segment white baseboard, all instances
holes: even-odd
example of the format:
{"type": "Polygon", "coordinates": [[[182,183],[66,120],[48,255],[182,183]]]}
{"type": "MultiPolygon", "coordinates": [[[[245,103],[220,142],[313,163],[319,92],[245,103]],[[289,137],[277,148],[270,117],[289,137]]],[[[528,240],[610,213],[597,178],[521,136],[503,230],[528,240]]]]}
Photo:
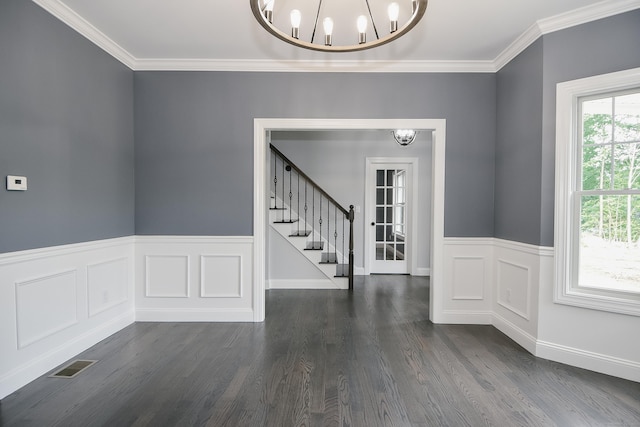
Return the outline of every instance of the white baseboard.
{"type": "Polygon", "coordinates": [[[536,338],[512,323],[503,317],[494,312],[493,315],[493,321],[492,323],[495,328],[499,330],[532,354],[536,355],[536,347],[537,343],[536,338]]]}
{"type": "Polygon", "coordinates": [[[311,280],[283,279],[270,279],[268,285],[268,289],[340,289],[332,281],[327,279],[311,280]]]}
{"type": "Polygon", "coordinates": [[[463,324],[486,325],[492,325],[492,312],[490,311],[453,310],[443,310],[442,315],[438,322],[442,324],[463,324]]]}
{"type": "Polygon", "coordinates": [[[430,276],[431,274],[431,269],[429,268],[417,268],[415,274],[415,276],[430,276]]]}
{"type": "Polygon", "coordinates": [[[537,341],[536,356],[546,359],[593,371],[622,378],[633,381],[640,382],[640,363],[610,356],[542,341],[537,341]]]}
{"type": "Polygon", "coordinates": [[[214,309],[187,308],[183,309],[173,308],[138,308],[136,311],[136,321],[141,322],[254,322],[254,314],[252,309],[248,308],[226,309],[222,308],[214,309]]]}
{"type": "Polygon", "coordinates": [[[63,344],[20,366],[0,377],[0,399],[2,399],[25,385],[50,371],[80,353],[115,333],[130,325],[135,321],[133,313],[126,313],[76,337],[72,340],[63,343],[63,344]]]}
{"type": "Polygon", "coordinates": [[[359,276],[365,275],[365,271],[364,267],[362,267],[354,266],[354,275],[361,275],[359,276]]]}

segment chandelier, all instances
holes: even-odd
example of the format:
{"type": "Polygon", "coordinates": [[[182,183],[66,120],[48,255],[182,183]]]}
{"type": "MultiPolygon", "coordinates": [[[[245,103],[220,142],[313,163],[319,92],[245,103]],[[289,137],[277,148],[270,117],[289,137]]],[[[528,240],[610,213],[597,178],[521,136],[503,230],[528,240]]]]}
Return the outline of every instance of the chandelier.
{"type": "Polygon", "coordinates": [[[318,51],[333,52],[348,52],[368,49],[386,44],[404,35],[418,23],[426,11],[427,0],[336,0],[318,0],[317,4],[309,0],[250,0],[251,9],[258,22],[272,35],[295,46],[318,51]],[[321,25],[323,35],[320,34],[319,24],[321,25]],[[400,17],[402,24],[398,25],[400,17]]]}

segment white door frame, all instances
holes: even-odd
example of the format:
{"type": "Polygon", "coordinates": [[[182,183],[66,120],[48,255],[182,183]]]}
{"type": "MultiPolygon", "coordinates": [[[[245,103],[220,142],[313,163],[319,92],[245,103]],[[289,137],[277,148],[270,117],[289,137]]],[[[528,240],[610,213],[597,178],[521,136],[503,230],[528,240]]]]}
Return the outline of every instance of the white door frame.
{"type": "Polygon", "coordinates": [[[253,210],[254,214],[253,289],[253,317],[256,322],[264,321],[265,313],[266,251],[266,239],[268,207],[267,193],[268,189],[268,132],[276,130],[280,131],[293,130],[385,130],[403,128],[433,131],[432,156],[431,251],[430,308],[429,314],[431,322],[440,323],[443,318],[443,299],[444,285],[443,281],[444,217],[446,119],[309,119],[255,118],[254,123],[254,201],[253,210]]]}
{"type": "Polygon", "coordinates": [[[370,275],[372,257],[371,246],[373,242],[371,228],[369,224],[375,218],[375,214],[372,210],[374,197],[372,184],[375,180],[371,173],[371,166],[378,164],[394,164],[409,165],[411,169],[411,181],[410,185],[411,191],[407,196],[411,209],[407,213],[407,219],[406,224],[410,242],[408,250],[405,255],[407,263],[407,268],[411,275],[418,275],[417,261],[418,223],[417,219],[418,217],[419,193],[418,189],[419,179],[418,158],[414,157],[410,158],[390,157],[367,157],[365,169],[365,192],[364,203],[365,215],[364,224],[365,228],[364,239],[364,275],[370,275]]]}

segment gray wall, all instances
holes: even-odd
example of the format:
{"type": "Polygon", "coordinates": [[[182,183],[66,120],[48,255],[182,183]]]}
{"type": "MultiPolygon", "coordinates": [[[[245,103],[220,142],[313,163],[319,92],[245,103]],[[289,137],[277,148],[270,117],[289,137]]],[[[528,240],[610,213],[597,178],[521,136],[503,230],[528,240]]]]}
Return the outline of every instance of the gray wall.
{"type": "Polygon", "coordinates": [[[253,118],[442,118],[447,119],[445,230],[447,236],[493,236],[493,201],[496,74],[387,74],[184,72],[136,72],[135,77],[136,195],[136,234],[251,235],[253,223],[253,118]]]}
{"type": "Polygon", "coordinates": [[[544,246],[554,246],[554,204],[556,85],[560,82],[632,68],[640,67],[640,9],[549,34],[530,46],[497,74],[497,106],[495,237],[544,246]]]}
{"type": "Polygon", "coordinates": [[[538,245],[540,238],[540,193],[541,155],[540,144],[542,137],[542,60],[543,50],[542,41],[540,39],[497,73],[497,124],[495,179],[495,201],[494,236],[499,238],[538,245]]]}
{"type": "Polygon", "coordinates": [[[419,133],[414,143],[407,147],[400,147],[395,141],[389,131],[342,131],[290,132],[272,132],[271,139],[273,145],[298,166],[343,206],[348,209],[351,204],[361,207],[361,212],[356,214],[354,224],[355,266],[364,267],[364,235],[366,226],[364,219],[366,207],[364,203],[365,189],[366,157],[414,157],[419,159],[419,195],[418,216],[415,220],[418,226],[418,253],[413,255],[418,268],[430,268],[431,176],[432,171],[431,162],[432,137],[430,132],[419,133]]]}
{"type": "Polygon", "coordinates": [[[0,175],[2,182],[0,189],[0,252],[5,252],[130,235],[134,233],[133,138],[133,72],[32,2],[21,0],[1,0],[0,5],[0,175]],[[10,192],[6,190],[5,177],[9,175],[27,175],[29,187],[27,192],[10,192]]]}
{"type": "Polygon", "coordinates": [[[547,35],[543,39],[544,47],[542,149],[541,214],[541,230],[540,245],[553,246],[554,201],[555,135],[556,98],[555,93],[557,83],[580,78],[640,67],[640,10],[635,10],[627,13],[600,20],[547,35]]]}

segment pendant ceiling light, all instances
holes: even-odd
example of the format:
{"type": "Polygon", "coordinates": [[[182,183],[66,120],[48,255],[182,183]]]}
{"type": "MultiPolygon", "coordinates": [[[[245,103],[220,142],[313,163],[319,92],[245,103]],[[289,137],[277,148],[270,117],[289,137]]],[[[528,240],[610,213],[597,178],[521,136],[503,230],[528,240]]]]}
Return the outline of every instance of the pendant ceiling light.
{"type": "Polygon", "coordinates": [[[250,0],[251,9],[256,19],[269,33],[286,42],[296,46],[317,51],[334,52],[347,52],[363,50],[383,45],[397,39],[412,29],[424,15],[427,7],[427,0],[400,0],[396,1],[386,0],[317,0],[317,3],[309,0],[250,0]]]}

